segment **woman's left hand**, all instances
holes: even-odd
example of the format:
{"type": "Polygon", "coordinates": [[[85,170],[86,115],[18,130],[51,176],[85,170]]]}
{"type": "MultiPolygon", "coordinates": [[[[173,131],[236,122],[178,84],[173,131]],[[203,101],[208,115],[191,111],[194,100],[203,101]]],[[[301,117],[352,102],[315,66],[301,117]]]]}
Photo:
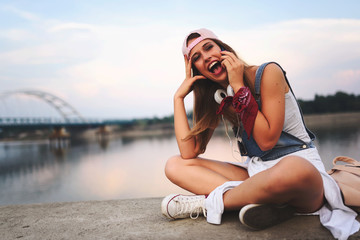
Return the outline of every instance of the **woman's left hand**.
{"type": "Polygon", "coordinates": [[[236,57],[234,53],[227,51],[223,51],[221,52],[222,56],[221,57],[222,61],[221,63],[224,68],[225,66],[228,76],[229,84],[231,85],[235,92],[237,92],[240,88],[244,86],[244,82],[243,77],[245,63],[236,57]]]}

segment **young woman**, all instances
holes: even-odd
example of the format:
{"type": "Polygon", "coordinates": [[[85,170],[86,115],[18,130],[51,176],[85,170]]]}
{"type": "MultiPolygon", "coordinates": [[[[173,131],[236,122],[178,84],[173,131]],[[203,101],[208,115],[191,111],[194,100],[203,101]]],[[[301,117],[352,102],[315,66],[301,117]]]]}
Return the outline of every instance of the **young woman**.
{"type": "Polygon", "coordinates": [[[335,237],[346,237],[359,230],[359,224],[355,219],[356,213],[344,206],[339,189],[334,181],[326,172],[317,151],[312,142],[314,135],[305,127],[298,105],[282,69],[277,63],[267,63],[260,66],[250,66],[238,57],[233,49],[218,39],[214,33],[206,29],[200,29],[192,32],[186,37],[182,48],[186,67],[186,77],[174,95],[174,117],[175,133],[180,154],[169,159],[165,168],[166,176],[175,184],[195,194],[191,196],[173,194],[165,197],[162,203],[162,213],[171,219],[191,217],[196,217],[201,213],[207,217],[207,221],[214,224],[220,224],[223,210],[241,210],[239,216],[242,223],[254,229],[262,229],[290,218],[295,213],[311,213],[319,211],[322,223],[330,229],[335,237]],[[206,146],[223,116],[234,128],[241,154],[248,157],[244,164],[211,160],[198,157],[205,151],[206,146]],[[194,94],[194,126],[190,129],[183,100],[192,90],[194,94]],[[340,215],[343,221],[335,221],[340,215]]]}

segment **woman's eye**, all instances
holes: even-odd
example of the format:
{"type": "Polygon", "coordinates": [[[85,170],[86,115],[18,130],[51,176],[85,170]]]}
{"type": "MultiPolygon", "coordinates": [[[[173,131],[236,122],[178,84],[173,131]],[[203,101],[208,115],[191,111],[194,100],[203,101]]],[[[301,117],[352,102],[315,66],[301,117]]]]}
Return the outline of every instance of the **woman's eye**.
{"type": "Polygon", "coordinates": [[[206,46],[205,50],[211,50],[209,49],[213,48],[213,45],[210,44],[206,46]]]}
{"type": "Polygon", "coordinates": [[[198,60],[199,59],[199,55],[198,54],[194,54],[196,55],[193,55],[192,60],[192,62],[194,62],[198,60]]]}

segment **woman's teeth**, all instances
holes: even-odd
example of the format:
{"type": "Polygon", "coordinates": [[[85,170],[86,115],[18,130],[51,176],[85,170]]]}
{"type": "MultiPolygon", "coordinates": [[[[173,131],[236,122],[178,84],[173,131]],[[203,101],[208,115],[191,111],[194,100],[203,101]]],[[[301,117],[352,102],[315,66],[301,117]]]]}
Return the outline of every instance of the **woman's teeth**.
{"type": "Polygon", "coordinates": [[[212,62],[209,66],[208,69],[210,72],[213,72],[214,69],[212,68],[218,63],[220,62],[217,61],[212,62]]]}

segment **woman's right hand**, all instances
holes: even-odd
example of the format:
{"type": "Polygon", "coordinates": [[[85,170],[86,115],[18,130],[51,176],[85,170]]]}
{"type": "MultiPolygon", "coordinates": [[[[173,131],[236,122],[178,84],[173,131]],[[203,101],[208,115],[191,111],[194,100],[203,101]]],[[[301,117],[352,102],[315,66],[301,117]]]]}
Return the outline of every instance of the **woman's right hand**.
{"type": "Polygon", "coordinates": [[[191,59],[189,60],[185,54],[184,56],[185,64],[186,76],[185,80],[182,83],[178,89],[175,94],[175,99],[179,99],[177,98],[184,99],[192,90],[193,83],[200,79],[206,79],[204,76],[200,75],[195,76],[191,76],[191,68],[192,66],[191,59]]]}

